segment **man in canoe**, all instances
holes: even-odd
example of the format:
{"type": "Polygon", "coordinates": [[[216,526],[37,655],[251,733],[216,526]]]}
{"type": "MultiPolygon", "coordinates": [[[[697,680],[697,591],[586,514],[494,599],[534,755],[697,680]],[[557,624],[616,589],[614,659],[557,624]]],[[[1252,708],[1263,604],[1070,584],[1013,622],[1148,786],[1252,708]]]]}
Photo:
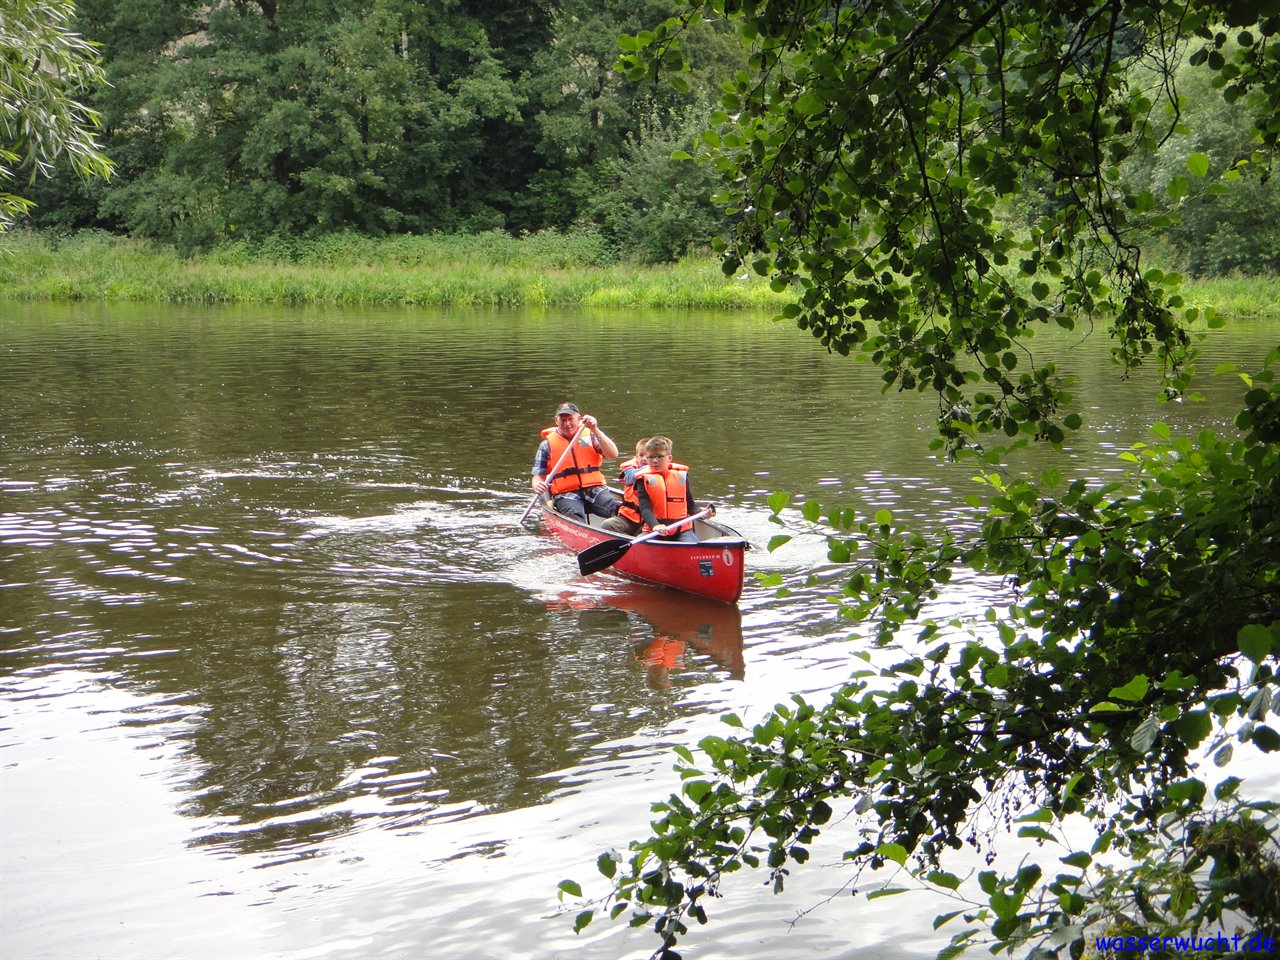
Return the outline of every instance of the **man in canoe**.
{"type": "Polygon", "coordinates": [[[599,428],[596,417],[581,415],[576,404],[564,402],[555,411],[555,426],[543,430],[532,473],[531,486],[536,494],[549,490],[556,511],[585,523],[588,513],[607,518],[616,515],[618,503],[606,485],[600,466],[604,460],[618,457],[617,445],[599,428]]]}
{"type": "MultiPolygon", "coordinates": [[[[672,441],[665,436],[654,436],[646,443],[647,466],[635,475],[635,487],[637,498],[637,509],[646,527],[664,539],[695,543],[699,540],[690,525],[677,531],[678,521],[698,511],[688,479],[688,467],[672,461],[672,441]]],[[[710,505],[710,516],[714,516],[714,505],[710,505]]]]}

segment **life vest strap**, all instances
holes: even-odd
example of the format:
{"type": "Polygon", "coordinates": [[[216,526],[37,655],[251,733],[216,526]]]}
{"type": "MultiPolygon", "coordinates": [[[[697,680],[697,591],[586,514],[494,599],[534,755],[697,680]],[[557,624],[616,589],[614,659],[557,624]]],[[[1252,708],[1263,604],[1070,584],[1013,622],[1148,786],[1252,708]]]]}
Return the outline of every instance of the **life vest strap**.
{"type": "Polygon", "coordinates": [[[599,466],[592,466],[576,467],[567,467],[555,472],[554,477],[559,478],[565,478],[581,474],[596,473],[601,473],[599,466]]]}

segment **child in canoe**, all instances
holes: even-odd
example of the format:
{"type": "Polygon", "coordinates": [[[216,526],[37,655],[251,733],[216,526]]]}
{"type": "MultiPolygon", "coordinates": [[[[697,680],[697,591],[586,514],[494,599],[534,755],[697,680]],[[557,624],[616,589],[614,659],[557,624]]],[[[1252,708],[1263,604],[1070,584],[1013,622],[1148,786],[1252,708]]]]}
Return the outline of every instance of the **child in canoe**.
{"type": "Polygon", "coordinates": [[[644,438],[637,442],[635,456],[620,464],[619,480],[623,485],[623,501],[614,517],[607,520],[601,525],[602,529],[631,537],[640,534],[643,529],[635,486],[635,475],[647,466],[647,445],[650,438],[644,438]]]}
{"type": "MultiPolygon", "coordinates": [[[[699,511],[689,481],[687,465],[672,462],[672,440],[663,436],[654,436],[646,444],[647,466],[636,473],[634,485],[637,503],[636,508],[646,529],[658,533],[661,539],[697,543],[697,537],[691,526],[676,530],[679,521],[699,511]]],[[[714,516],[714,505],[711,504],[709,516],[714,516]]]]}

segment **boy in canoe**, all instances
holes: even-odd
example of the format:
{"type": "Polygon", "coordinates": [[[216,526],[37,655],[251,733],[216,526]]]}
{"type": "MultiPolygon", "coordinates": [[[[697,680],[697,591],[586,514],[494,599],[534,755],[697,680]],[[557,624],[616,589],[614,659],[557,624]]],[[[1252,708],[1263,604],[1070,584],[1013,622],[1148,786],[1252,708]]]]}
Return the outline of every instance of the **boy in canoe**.
{"type": "Polygon", "coordinates": [[[531,486],[536,494],[550,490],[556,511],[585,523],[588,513],[607,518],[614,516],[618,509],[617,501],[606,485],[600,468],[604,459],[615,459],[618,454],[617,445],[600,429],[596,417],[581,415],[578,406],[567,401],[558,407],[555,414],[556,425],[543,430],[532,473],[531,486]]]}
{"type": "MultiPolygon", "coordinates": [[[[659,538],[683,542],[695,543],[699,540],[691,527],[672,533],[678,521],[698,511],[688,479],[688,467],[672,461],[672,441],[665,436],[654,436],[646,445],[647,466],[636,473],[635,486],[637,498],[637,509],[647,529],[659,534],[659,538]]],[[[710,516],[714,516],[714,505],[710,505],[710,516]]]]}
{"type": "Polygon", "coordinates": [[[635,481],[636,474],[647,466],[647,445],[650,438],[644,438],[637,442],[635,456],[619,465],[620,472],[619,479],[623,486],[623,500],[616,515],[600,525],[602,529],[632,537],[642,532],[643,526],[639,512],[635,481]]]}

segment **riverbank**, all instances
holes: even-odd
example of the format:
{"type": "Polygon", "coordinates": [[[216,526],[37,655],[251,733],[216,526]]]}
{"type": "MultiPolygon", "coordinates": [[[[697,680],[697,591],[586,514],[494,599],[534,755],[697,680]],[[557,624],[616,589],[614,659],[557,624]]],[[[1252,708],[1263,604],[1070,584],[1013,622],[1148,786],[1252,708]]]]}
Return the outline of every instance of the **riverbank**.
{"type": "MultiPolygon", "coordinates": [[[[775,311],[787,300],[749,270],[726,278],[714,256],[691,257],[674,264],[651,266],[616,263],[597,235],[547,232],[519,237],[497,232],[466,236],[406,236],[379,238],[339,235],[308,241],[276,241],[266,244],[232,244],[190,259],[156,243],[91,232],[60,238],[17,229],[0,236],[0,300],[91,300],[125,302],[266,303],[333,305],[415,305],[641,307],[775,311]]],[[[1191,305],[1236,317],[1280,317],[1280,277],[1230,277],[1185,282],[1182,296],[1191,305]]]]}
{"type": "Polygon", "coordinates": [[[16,230],[0,238],[0,298],[16,300],[85,300],[211,303],[277,303],[331,305],[425,305],[701,308],[728,310],[777,310],[783,301],[762,278],[750,274],[727,279],[712,256],[689,258],[676,264],[653,266],[611,263],[607,252],[591,236],[544,233],[521,238],[499,233],[452,237],[396,237],[376,239],[340,235],[307,243],[226,246],[203,256],[184,258],[169,248],[145,241],[90,233],[60,239],[16,230]]]}

